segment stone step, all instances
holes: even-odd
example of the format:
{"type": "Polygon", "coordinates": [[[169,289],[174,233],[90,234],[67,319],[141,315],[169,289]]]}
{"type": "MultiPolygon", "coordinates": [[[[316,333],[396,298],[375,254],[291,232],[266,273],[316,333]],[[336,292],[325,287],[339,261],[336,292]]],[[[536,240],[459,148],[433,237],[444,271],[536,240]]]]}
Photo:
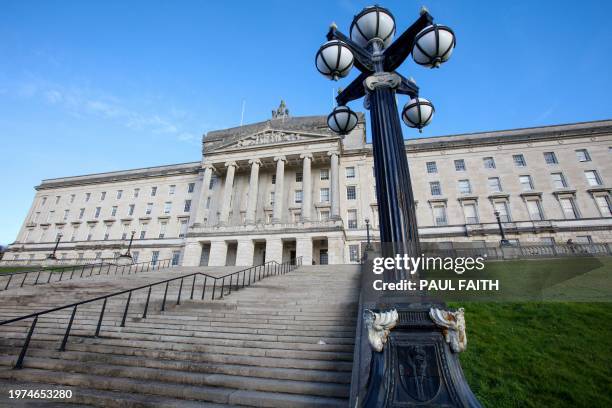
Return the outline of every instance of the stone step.
{"type": "Polygon", "coordinates": [[[142,394],[149,394],[166,398],[184,399],[209,402],[257,407],[300,408],[323,407],[346,407],[346,398],[334,398],[305,395],[296,395],[273,392],[250,391],[229,389],[220,387],[200,386],[185,387],[185,385],[153,381],[145,381],[126,378],[107,377],[90,374],[86,375],[35,369],[23,369],[21,370],[0,370],[0,380],[10,381],[31,382],[78,387],[84,389],[93,389],[107,391],[117,391],[125,393],[142,394]]]}

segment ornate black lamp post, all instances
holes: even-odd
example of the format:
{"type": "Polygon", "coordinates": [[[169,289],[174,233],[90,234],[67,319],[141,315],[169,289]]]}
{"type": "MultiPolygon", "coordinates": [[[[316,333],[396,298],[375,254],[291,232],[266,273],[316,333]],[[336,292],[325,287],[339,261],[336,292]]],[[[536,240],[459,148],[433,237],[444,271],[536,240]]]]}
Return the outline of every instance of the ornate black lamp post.
{"type": "Polygon", "coordinates": [[[502,223],[501,222],[500,216],[500,212],[496,210],[494,214],[496,218],[501,237],[501,239],[500,244],[503,246],[510,245],[510,243],[506,238],[502,223]]]}
{"type": "Polygon", "coordinates": [[[120,255],[117,259],[117,263],[121,265],[126,265],[131,264],[133,263],[133,259],[130,251],[134,236],[136,232],[137,231],[132,231],[128,247],[125,253],[120,255]]]}
{"type": "Polygon", "coordinates": [[[367,217],[365,220],[366,226],[367,239],[366,250],[371,250],[372,248],[370,238],[370,221],[367,217]]]}
{"type": "MultiPolygon", "coordinates": [[[[408,95],[411,100],[402,108],[402,118],[407,126],[420,130],[432,120],[435,108],[428,100],[419,97],[419,89],[413,79],[407,79],[396,71],[411,53],[416,64],[436,68],[449,59],[455,46],[455,35],[449,27],[435,24],[431,15],[423,8],[418,19],[393,42],[396,31],[395,19],[387,9],[377,6],[367,7],[355,16],[350,28],[350,38],[340,32],[335,24],[331,25],[326,42],[316,54],[316,68],[325,76],[334,80],[345,77],[354,65],[361,73],[336,98],[337,106],[328,117],[328,126],[342,136],[348,133],[357,125],[357,115],[345,104],[365,96],[364,104],[370,113],[382,256],[388,257],[401,256],[417,257],[421,255],[416,218],[415,205],[404,140],[396,100],[396,94],[408,95]]],[[[380,298],[376,304],[362,303],[364,309],[364,324],[371,349],[371,364],[366,374],[358,364],[358,380],[352,382],[351,403],[364,407],[427,406],[480,406],[465,380],[456,354],[465,348],[465,327],[462,309],[455,312],[443,310],[445,303],[428,298],[391,295],[380,298]]],[[[385,276],[385,282],[395,282],[409,278],[404,270],[395,270],[385,276]]],[[[359,359],[366,359],[363,352],[359,359]]]]}

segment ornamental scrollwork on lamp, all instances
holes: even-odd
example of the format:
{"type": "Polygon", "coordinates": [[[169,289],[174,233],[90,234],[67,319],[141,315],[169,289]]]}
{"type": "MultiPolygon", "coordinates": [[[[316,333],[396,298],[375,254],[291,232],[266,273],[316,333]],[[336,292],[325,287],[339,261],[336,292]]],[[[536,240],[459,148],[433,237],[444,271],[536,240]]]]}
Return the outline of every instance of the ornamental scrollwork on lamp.
{"type": "Polygon", "coordinates": [[[398,313],[395,309],[384,312],[373,312],[372,310],[366,309],[364,312],[364,319],[366,327],[368,331],[368,337],[371,348],[377,352],[381,352],[387,340],[390,330],[395,327],[398,321],[398,313]]]}
{"type": "Polygon", "coordinates": [[[446,341],[453,352],[458,353],[463,351],[467,348],[466,325],[464,315],[464,308],[460,308],[454,312],[435,308],[431,308],[429,312],[429,316],[437,326],[443,328],[443,333],[446,341]]]}

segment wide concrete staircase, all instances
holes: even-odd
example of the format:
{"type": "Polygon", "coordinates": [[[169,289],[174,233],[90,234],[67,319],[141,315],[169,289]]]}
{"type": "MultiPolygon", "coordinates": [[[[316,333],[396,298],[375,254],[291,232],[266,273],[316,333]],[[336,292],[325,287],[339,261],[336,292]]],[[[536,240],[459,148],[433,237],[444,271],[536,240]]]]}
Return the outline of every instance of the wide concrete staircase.
{"type": "MultiPolygon", "coordinates": [[[[39,318],[21,370],[12,370],[32,320],[0,326],[0,405],[15,406],[15,400],[6,399],[8,389],[71,389],[73,396],[71,400],[53,401],[54,405],[69,403],[86,406],[158,407],[225,406],[289,407],[347,407],[351,370],[359,285],[359,266],[329,266],[303,266],[285,275],[270,277],[227,295],[223,299],[211,301],[209,292],[201,301],[202,278],[184,280],[180,305],[176,305],[179,291],[178,283],[169,286],[165,312],[160,312],[162,290],[154,289],[146,318],[142,318],[147,291],[133,292],[125,327],[120,327],[126,301],[125,297],[108,301],[99,337],[94,337],[101,307],[99,302],[78,307],[65,351],[57,351],[73,310],[63,310],[39,318]]],[[[0,315],[2,320],[41,310],[58,302],[58,292],[66,296],[64,304],[83,298],[92,298],[98,288],[113,285],[126,289],[142,285],[147,279],[160,281],[160,272],[150,276],[144,274],[135,276],[129,281],[105,277],[77,282],[80,287],[67,289],[59,284],[46,285],[23,297],[0,298],[0,315]]],[[[180,276],[193,271],[177,267],[164,273],[180,276]]],[[[216,275],[230,272],[222,268],[216,268],[216,275]]]]}

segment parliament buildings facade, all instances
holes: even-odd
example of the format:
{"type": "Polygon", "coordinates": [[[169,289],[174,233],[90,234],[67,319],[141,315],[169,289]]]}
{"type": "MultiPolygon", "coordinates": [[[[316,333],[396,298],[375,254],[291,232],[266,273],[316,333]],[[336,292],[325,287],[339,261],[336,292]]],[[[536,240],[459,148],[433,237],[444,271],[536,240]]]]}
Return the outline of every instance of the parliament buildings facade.
{"type": "MultiPolygon", "coordinates": [[[[292,117],[285,111],[275,111],[272,120],[208,133],[203,139],[203,159],[197,162],[44,180],[36,189],[34,200],[15,242],[11,244],[3,259],[25,263],[39,263],[51,252],[60,234],[57,257],[67,263],[112,259],[123,253],[134,230],[133,254],[136,262],[173,258],[174,263],[185,265],[251,265],[274,260],[279,262],[302,256],[304,263],[352,263],[360,261],[360,245],[366,238],[366,219],[370,220],[372,237],[377,239],[378,219],[371,143],[366,143],[365,120],[361,114],[358,126],[343,139],[328,130],[324,116],[292,117]]],[[[612,184],[612,120],[406,140],[406,148],[415,196],[420,238],[424,241],[457,242],[471,241],[499,245],[500,235],[494,212],[498,211],[508,239],[518,243],[612,242],[611,192],[612,184]]]]}

